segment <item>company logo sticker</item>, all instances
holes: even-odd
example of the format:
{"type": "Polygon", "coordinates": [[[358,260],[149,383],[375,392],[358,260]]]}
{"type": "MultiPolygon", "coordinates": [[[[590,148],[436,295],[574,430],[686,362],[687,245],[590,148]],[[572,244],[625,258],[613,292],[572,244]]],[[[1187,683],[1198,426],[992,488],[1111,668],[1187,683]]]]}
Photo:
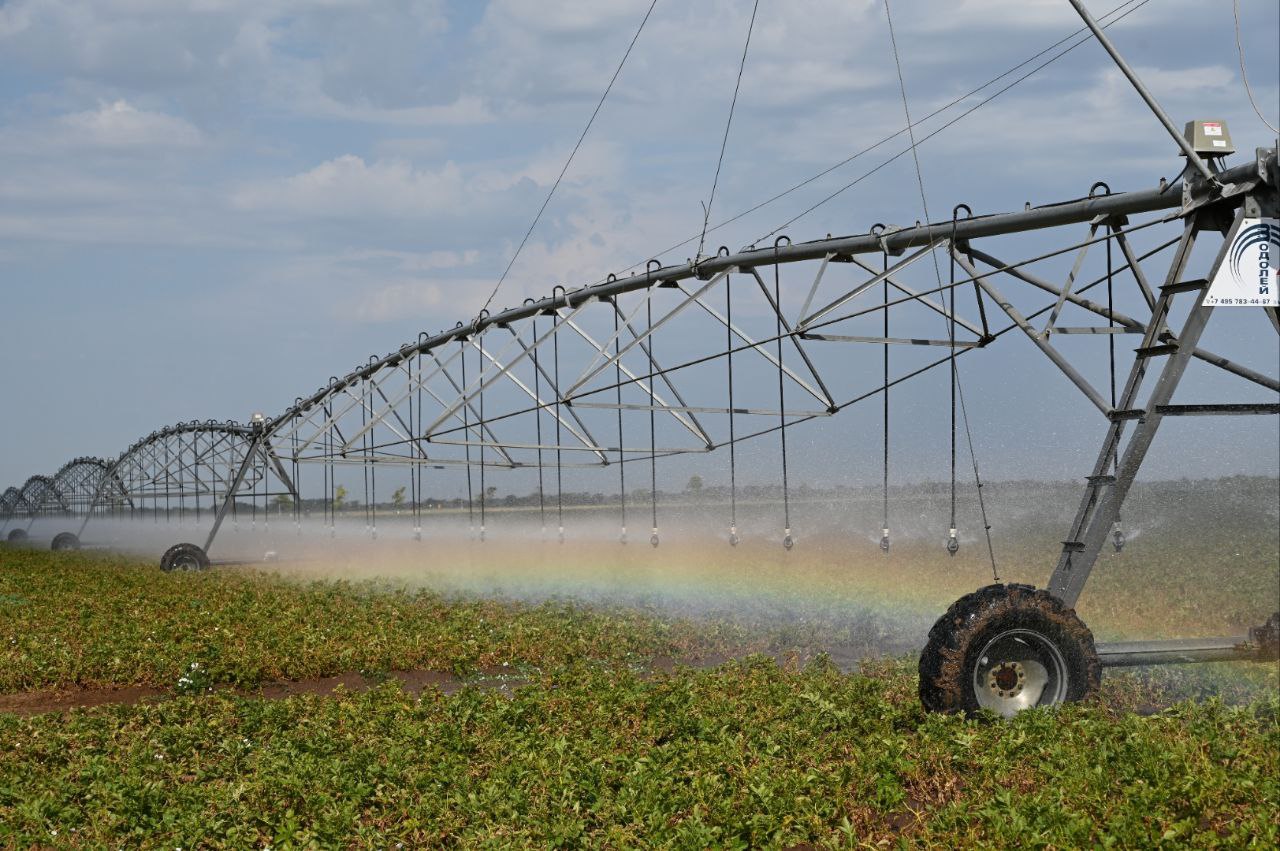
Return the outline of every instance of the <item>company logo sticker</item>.
{"type": "Polygon", "coordinates": [[[1277,269],[1280,265],[1280,219],[1244,219],[1221,265],[1217,271],[1203,302],[1204,306],[1280,306],[1280,287],[1277,278],[1277,269]]]}

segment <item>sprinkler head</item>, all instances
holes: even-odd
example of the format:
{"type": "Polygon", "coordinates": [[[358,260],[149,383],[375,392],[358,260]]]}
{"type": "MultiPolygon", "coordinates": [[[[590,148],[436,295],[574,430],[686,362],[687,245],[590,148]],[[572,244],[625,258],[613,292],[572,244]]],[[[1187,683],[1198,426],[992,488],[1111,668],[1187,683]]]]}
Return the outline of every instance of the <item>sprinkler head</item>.
{"type": "Polygon", "coordinates": [[[951,528],[949,531],[949,536],[946,545],[946,550],[950,556],[954,556],[958,551],[960,547],[956,528],[951,528]]]}
{"type": "Polygon", "coordinates": [[[413,537],[415,541],[422,541],[422,533],[420,527],[415,527],[413,537]]]}
{"type": "Polygon", "coordinates": [[[622,526],[619,541],[622,545],[626,545],[628,541],[627,536],[627,531],[625,526],[622,526]]]}
{"type": "Polygon", "coordinates": [[[650,543],[652,547],[657,548],[660,542],[657,528],[655,527],[651,535],[650,539],[650,543]]]}
{"type": "Polygon", "coordinates": [[[737,532],[736,526],[731,526],[730,529],[729,542],[731,546],[737,546],[740,542],[740,538],[737,532]]]}
{"type": "Polygon", "coordinates": [[[890,543],[889,530],[887,527],[882,529],[882,536],[879,545],[881,550],[886,554],[888,554],[890,550],[890,543]]]}
{"type": "Polygon", "coordinates": [[[484,526],[481,526],[480,528],[478,540],[482,543],[486,541],[486,530],[484,526]]]}
{"type": "Polygon", "coordinates": [[[1126,537],[1118,521],[1113,525],[1112,535],[1112,539],[1114,550],[1118,553],[1122,551],[1126,543],[1126,537]]]}
{"type": "Polygon", "coordinates": [[[558,541],[561,545],[565,543],[565,531],[563,526],[558,528],[558,541]]]}
{"type": "Polygon", "coordinates": [[[375,540],[377,539],[378,535],[376,527],[372,527],[370,531],[371,538],[375,540]]]}
{"type": "Polygon", "coordinates": [[[782,543],[785,550],[790,551],[793,547],[795,542],[790,530],[792,529],[788,528],[784,530],[784,537],[782,543]]]}

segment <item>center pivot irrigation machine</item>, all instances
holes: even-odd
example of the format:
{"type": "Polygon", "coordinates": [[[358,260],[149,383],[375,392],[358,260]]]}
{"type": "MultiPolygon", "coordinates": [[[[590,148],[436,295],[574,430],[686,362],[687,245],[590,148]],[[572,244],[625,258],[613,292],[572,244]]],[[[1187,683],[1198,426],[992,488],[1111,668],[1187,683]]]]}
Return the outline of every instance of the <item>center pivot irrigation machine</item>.
{"type": "Polygon", "coordinates": [[[1104,546],[1125,544],[1120,510],[1162,422],[1170,416],[1279,415],[1277,363],[1253,367],[1200,347],[1202,332],[1220,310],[1245,307],[1261,335],[1280,332],[1276,268],[1280,250],[1280,171],[1274,146],[1228,167],[1232,143],[1221,121],[1195,121],[1179,133],[1082,6],[1071,2],[1177,143],[1186,161],[1179,179],[1125,193],[1097,183],[1085,197],[991,216],[958,205],[950,219],[796,243],[784,236],[672,266],[650,261],[645,270],[534,300],[429,334],[330,382],[272,419],[255,414],[250,423],[190,422],[155,431],[112,461],[78,457],[51,478],[38,476],[0,496],[0,517],[12,543],[72,516],[81,516],[77,530],[57,529],[53,549],[74,549],[95,517],[208,524],[204,542],[174,544],[160,560],[163,569],[203,569],[225,520],[289,513],[294,529],[320,521],[335,535],[344,483],[363,488],[366,532],[377,536],[377,486],[397,485],[421,541],[425,483],[430,476],[465,475],[468,513],[477,542],[487,535],[490,476],[528,476],[544,532],[566,541],[563,476],[608,469],[619,478],[621,541],[627,542],[627,473],[641,478],[651,546],[660,546],[659,461],[723,448],[729,467],[726,542],[738,545],[738,443],[776,439],[781,452],[782,546],[793,548],[786,446],[791,429],[877,398],[884,408],[886,501],[880,548],[891,548],[887,498],[890,397],[895,386],[937,369],[950,372],[952,515],[946,549],[956,553],[955,484],[957,427],[968,430],[958,360],[1011,334],[1025,336],[1099,412],[1105,436],[1046,588],[996,582],[958,600],[931,630],[920,661],[920,698],[929,710],[1015,712],[1083,698],[1099,686],[1101,667],[1277,657],[1280,615],[1240,637],[1098,645],[1073,609],[1104,546]],[[1174,394],[1192,362],[1207,364],[1228,399],[1177,403],[1174,394]],[[307,469],[320,481],[300,486],[307,469]]]}

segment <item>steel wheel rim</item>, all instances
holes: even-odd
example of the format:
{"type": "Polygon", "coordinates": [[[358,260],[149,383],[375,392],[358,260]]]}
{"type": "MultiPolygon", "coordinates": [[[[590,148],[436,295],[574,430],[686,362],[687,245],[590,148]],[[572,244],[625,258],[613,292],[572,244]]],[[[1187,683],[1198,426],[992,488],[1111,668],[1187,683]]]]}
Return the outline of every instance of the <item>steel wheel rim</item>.
{"type": "Polygon", "coordinates": [[[182,571],[195,571],[200,569],[200,564],[199,560],[196,556],[189,554],[182,554],[175,558],[173,564],[175,569],[182,571]]]}
{"type": "Polygon", "coordinates": [[[984,645],[974,669],[973,686],[978,706],[1008,718],[1026,709],[1059,704],[1065,700],[1069,684],[1069,675],[1066,661],[1056,644],[1040,633],[1025,629],[1011,629],[999,633],[984,645]]]}

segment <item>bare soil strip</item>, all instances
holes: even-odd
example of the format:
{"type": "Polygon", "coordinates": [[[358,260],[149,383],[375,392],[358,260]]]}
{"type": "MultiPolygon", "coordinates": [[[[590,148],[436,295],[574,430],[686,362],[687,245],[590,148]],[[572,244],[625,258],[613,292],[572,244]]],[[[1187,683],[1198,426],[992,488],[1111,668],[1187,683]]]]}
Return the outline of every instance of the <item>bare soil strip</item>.
{"type": "MultiPolygon", "coordinates": [[[[347,672],[332,676],[291,681],[272,681],[255,687],[234,689],[225,686],[216,690],[233,692],[242,696],[272,700],[307,694],[329,695],[341,688],[349,692],[365,691],[388,679],[399,679],[406,691],[416,694],[427,688],[437,688],[446,694],[455,693],[468,683],[484,688],[509,688],[522,682],[509,677],[498,678],[490,672],[465,681],[452,673],[422,669],[390,672],[384,678],[370,678],[358,672],[347,672]]],[[[0,711],[23,716],[111,705],[133,705],[147,701],[163,700],[177,695],[171,690],[148,686],[108,687],[75,687],[0,695],[0,711]]]]}
{"type": "MultiPolygon", "coordinates": [[[[507,691],[525,684],[529,681],[505,668],[482,669],[475,675],[464,678],[450,672],[425,669],[389,671],[384,676],[370,677],[358,672],[346,672],[331,676],[299,680],[274,681],[247,688],[215,687],[215,691],[230,691],[245,697],[275,700],[300,695],[329,695],[341,688],[348,692],[366,691],[389,679],[398,680],[406,692],[414,695],[433,687],[449,696],[469,685],[478,688],[507,691]]],[[[0,695],[0,712],[24,716],[112,705],[129,705],[175,697],[176,693],[170,689],[147,686],[93,687],[73,686],[0,695]]],[[[650,675],[670,674],[680,667],[711,669],[746,655],[707,654],[702,656],[678,658],[667,656],[654,657],[646,666],[650,675]]],[[[795,661],[779,658],[779,663],[795,661]]]]}

